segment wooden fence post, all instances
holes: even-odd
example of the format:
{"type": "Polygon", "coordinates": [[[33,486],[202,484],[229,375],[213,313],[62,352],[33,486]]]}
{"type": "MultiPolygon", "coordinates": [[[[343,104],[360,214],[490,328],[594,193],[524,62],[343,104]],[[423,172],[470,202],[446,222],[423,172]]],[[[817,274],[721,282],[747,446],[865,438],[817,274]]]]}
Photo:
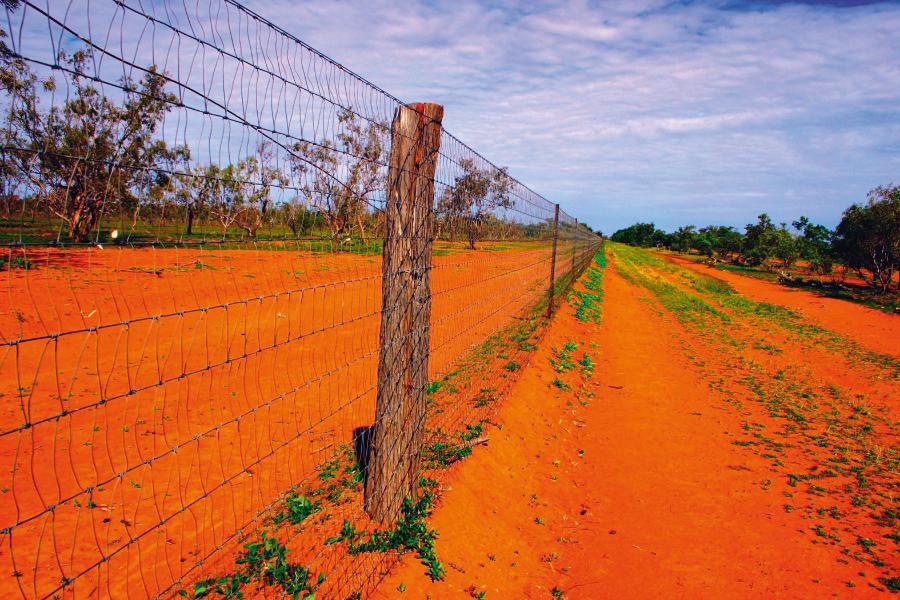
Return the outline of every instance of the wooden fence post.
{"type": "Polygon", "coordinates": [[[571,274],[572,280],[569,285],[574,285],[574,281],[576,265],[576,257],[578,242],[578,220],[575,218],[575,222],[573,238],[572,257],[571,274]]]}
{"type": "Polygon", "coordinates": [[[368,440],[364,508],[374,520],[385,523],[395,521],[399,516],[403,498],[417,496],[426,403],[431,302],[429,275],[432,261],[434,180],[441,137],[442,105],[429,103],[418,103],[398,107],[391,128],[391,149],[388,175],[383,253],[382,308],[380,331],[376,415],[368,440]]]}
{"type": "Polygon", "coordinates": [[[548,291],[548,302],[547,315],[549,319],[553,313],[555,278],[555,272],[557,253],[557,249],[559,222],[559,204],[555,205],[553,238],[551,267],[550,272],[550,279],[548,291]]]}

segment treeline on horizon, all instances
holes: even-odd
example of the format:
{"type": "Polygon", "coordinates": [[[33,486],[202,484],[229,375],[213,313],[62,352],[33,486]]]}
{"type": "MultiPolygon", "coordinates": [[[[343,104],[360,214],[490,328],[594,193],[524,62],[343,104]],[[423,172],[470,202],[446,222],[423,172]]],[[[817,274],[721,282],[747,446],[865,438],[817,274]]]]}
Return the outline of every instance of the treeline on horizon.
{"type": "Polygon", "coordinates": [[[742,232],[731,226],[711,225],[698,228],[694,225],[685,225],[670,233],[655,227],[654,223],[638,223],[612,233],[610,240],[634,246],[666,248],[673,251],[700,254],[714,261],[723,261],[738,265],[771,269],[778,267],[788,269],[801,260],[806,261],[813,272],[823,275],[831,274],[837,264],[856,272],[875,289],[884,292],[900,287],[894,276],[900,268],[900,185],[878,186],[870,191],[865,204],[854,204],[844,211],[840,222],[834,230],[812,222],[803,215],[789,226],[785,223],[775,224],[766,213],[760,214],[756,223],[749,223],[742,232]]]}

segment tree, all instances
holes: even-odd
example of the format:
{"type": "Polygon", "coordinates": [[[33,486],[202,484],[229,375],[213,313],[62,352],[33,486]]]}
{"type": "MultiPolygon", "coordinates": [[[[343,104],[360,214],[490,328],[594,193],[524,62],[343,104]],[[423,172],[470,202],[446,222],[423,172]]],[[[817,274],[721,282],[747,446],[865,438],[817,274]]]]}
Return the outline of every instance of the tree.
{"type": "Polygon", "coordinates": [[[717,231],[718,228],[714,226],[701,227],[693,239],[693,248],[700,254],[709,258],[713,257],[717,249],[718,240],[717,231]]]}
{"type": "Polygon", "coordinates": [[[612,234],[610,239],[615,242],[623,243],[634,246],[647,247],[655,246],[659,238],[658,231],[653,223],[637,223],[626,228],[618,230],[612,234]]]}
{"type": "Polygon", "coordinates": [[[745,227],[744,244],[742,253],[742,257],[745,263],[752,266],[764,265],[767,260],[772,257],[774,250],[773,235],[776,228],[767,213],[763,213],[758,216],[758,222],[754,224],[749,224],[745,227]]]}
{"type": "Polygon", "coordinates": [[[271,165],[272,155],[268,142],[261,142],[258,147],[256,154],[222,168],[212,165],[207,167],[188,206],[207,204],[212,215],[216,217],[223,228],[223,238],[231,226],[235,225],[244,230],[248,237],[256,237],[258,230],[262,225],[271,200],[271,191],[273,187],[287,185],[287,179],[281,171],[271,165]]]}
{"type": "Polygon", "coordinates": [[[323,224],[320,214],[310,210],[308,206],[302,202],[298,196],[295,196],[280,206],[280,211],[282,214],[283,221],[291,230],[295,237],[305,233],[315,226],[320,226],[323,224]]]}
{"type": "Polygon", "coordinates": [[[671,249],[675,241],[674,234],[671,234],[660,229],[655,230],[651,239],[652,244],[651,245],[658,248],[664,248],[671,249]]]}
{"type": "Polygon", "coordinates": [[[258,145],[256,155],[249,157],[240,164],[239,174],[243,179],[239,183],[243,192],[240,196],[243,205],[237,216],[236,223],[246,232],[249,237],[256,237],[258,229],[263,225],[271,199],[271,191],[273,187],[284,187],[288,182],[286,177],[277,167],[273,166],[273,154],[270,143],[264,141],[258,145]]]}
{"type": "Polygon", "coordinates": [[[454,231],[461,220],[465,220],[469,247],[474,250],[483,225],[493,210],[500,208],[508,208],[512,206],[510,195],[513,183],[505,168],[495,169],[488,168],[484,169],[479,168],[473,159],[463,159],[459,162],[463,173],[455,177],[453,186],[446,188],[437,205],[437,217],[441,225],[449,225],[454,231]]]}
{"type": "Polygon", "coordinates": [[[889,185],[877,187],[869,192],[866,205],[855,204],[844,211],[842,218],[835,231],[834,248],[837,254],[849,267],[854,269],[876,289],[887,291],[891,286],[894,274],[900,265],[900,186],[889,185]]]}
{"type": "Polygon", "coordinates": [[[187,146],[178,146],[164,153],[160,158],[158,168],[144,172],[144,176],[139,178],[135,186],[135,193],[120,200],[120,209],[124,212],[129,210],[132,214],[131,232],[137,228],[139,221],[145,220],[147,224],[151,223],[154,217],[163,218],[167,207],[173,200],[177,201],[181,188],[180,174],[190,166],[190,154],[187,146]]]}
{"type": "Polygon", "coordinates": [[[782,223],[780,227],[774,229],[770,234],[771,253],[773,257],[781,261],[783,268],[788,269],[792,266],[800,256],[800,247],[797,239],[788,231],[785,223],[782,223]]]}
{"type": "Polygon", "coordinates": [[[672,235],[671,244],[672,249],[679,252],[686,252],[695,246],[695,239],[697,235],[695,225],[680,226],[672,235]]]}
{"type": "Polygon", "coordinates": [[[744,236],[739,232],[730,226],[709,226],[701,229],[699,237],[703,237],[709,246],[707,255],[711,257],[715,254],[722,260],[728,260],[734,262],[740,257],[743,249],[744,240],[744,236]]]}
{"type": "Polygon", "coordinates": [[[209,208],[210,213],[217,219],[222,229],[223,240],[227,235],[228,229],[237,223],[243,211],[247,210],[246,203],[246,198],[250,191],[247,181],[248,172],[252,167],[252,161],[242,160],[237,163],[233,163],[223,168],[216,165],[208,166],[205,173],[206,179],[216,182],[212,187],[209,208]]]}
{"type": "Polygon", "coordinates": [[[826,227],[821,225],[812,223],[807,217],[802,216],[791,224],[800,234],[798,242],[800,257],[809,262],[810,266],[814,271],[824,274],[832,272],[834,259],[833,255],[832,244],[834,233],[826,227]]]}
{"type": "Polygon", "coordinates": [[[40,107],[39,90],[53,91],[58,83],[51,77],[39,82],[23,59],[13,56],[4,45],[0,51],[0,85],[9,97],[7,115],[5,170],[15,170],[18,178],[31,192],[68,226],[70,235],[79,242],[86,242],[103,214],[113,206],[135,206],[141,202],[140,191],[154,175],[160,162],[172,157],[174,151],[154,136],[158,126],[176,98],[164,91],[165,78],[152,66],[137,86],[129,77],[122,78],[123,98],[120,104],[103,95],[91,82],[85,70],[91,56],[90,50],[80,50],[68,56],[61,51],[58,60],[72,72],[64,75],[71,87],[65,102],[45,110],[40,107]]]}
{"type": "Polygon", "coordinates": [[[385,179],[382,164],[385,151],[384,136],[388,128],[382,124],[373,122],[363,125],[355,113],[348,109],[341,112],[337,118],[343,129],[337,136],[337,146],[328,138],[318,143],[302,142],[295,144],[291,161],[291,169],[298,179],[305,178],[308,182],[303,191],[307,206],[313,207],[322,215],[334,240],[340,239],[356,224],[360,237],[365,244],[366,236],[363,222],[369,195],[384,189],[385,179]]]}
{"type": "Polygon", "coordinates": [[[193,167],[186,163],[183,169],[176,179],[174,197],[177,203],[185,208],[185,235],[192,235],[195,218],[207,209],[212,209],[215,205],[219,198],[222,184],[219,166],[213,165],[193,167]]]}
{"type": "Polygon", "coordinates": [[[780,259],[784,268],[790,268],[799,257],[799,249],[797,241],[789,232],[784,222],[777,227],[766,213],[758,215],[758,223],[746,225],[743,242],[742,257],[745,263],[752,266],[767,266],[767,261],[772,258],[780,259]]]}

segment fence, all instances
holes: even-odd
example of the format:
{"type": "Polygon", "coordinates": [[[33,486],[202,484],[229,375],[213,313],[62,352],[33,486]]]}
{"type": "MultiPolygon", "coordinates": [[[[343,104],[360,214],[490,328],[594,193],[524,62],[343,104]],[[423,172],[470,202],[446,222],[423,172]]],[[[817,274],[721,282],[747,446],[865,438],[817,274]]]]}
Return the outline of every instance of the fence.
{"type": "Polygon", "coordinates": [[[441,106],[403,103],[232,0],[199,3],[98,0],[83,4],[6,0],[0,63],[3,94],[2,192],[3,294],[0,317],[0,591],[21,597],[202,595],[252,590],[269,595],[358,597],[371,589],[402,547],[362,536],[411,517],[412,501],[430,494],[419,473],[435,476],[477,444],[493,406],[527,358],[546,309],[591,257],[599,240],[586,228],[441,128],[441,106]]]}

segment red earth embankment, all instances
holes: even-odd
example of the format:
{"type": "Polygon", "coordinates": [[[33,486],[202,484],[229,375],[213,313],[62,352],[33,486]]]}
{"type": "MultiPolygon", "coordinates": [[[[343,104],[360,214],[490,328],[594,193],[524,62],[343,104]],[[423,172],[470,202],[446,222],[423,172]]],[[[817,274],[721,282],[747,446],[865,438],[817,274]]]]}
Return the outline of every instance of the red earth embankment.
{"type": "Polygon", "coordinates": [[[865,306],[815,293],[795,289],[719,269],[676,256],[666,255],[667,259],[677,264],[725,281],[741,294],[757,301],[778,304],[800,312],[804,317],[820,326],[851,337],[872,350],[887,353],[900,354],[900,318],[865,306]]]}

